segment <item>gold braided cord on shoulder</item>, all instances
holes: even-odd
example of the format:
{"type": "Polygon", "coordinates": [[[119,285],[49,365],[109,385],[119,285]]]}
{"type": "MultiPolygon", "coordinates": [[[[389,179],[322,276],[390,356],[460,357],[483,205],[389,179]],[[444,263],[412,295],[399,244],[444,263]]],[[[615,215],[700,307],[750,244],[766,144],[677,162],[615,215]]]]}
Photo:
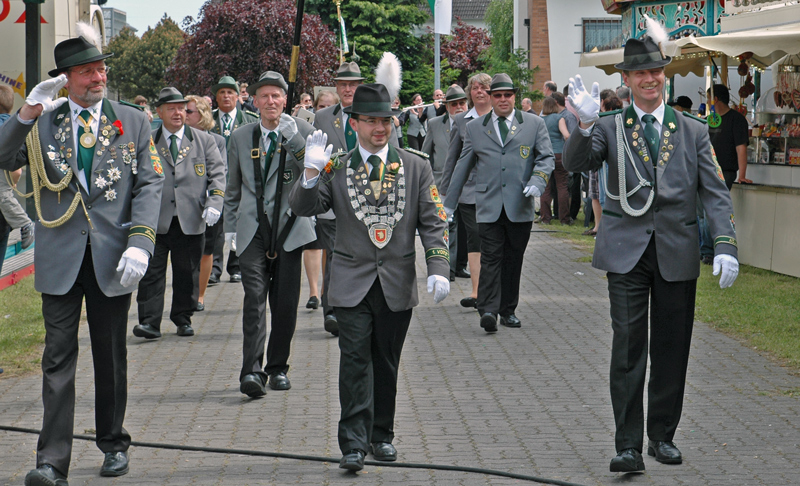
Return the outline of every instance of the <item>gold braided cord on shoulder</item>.
{"type": "Polygon", "coordinates": [[[59,194],[60,201],[60,192],[68,187],[73,175],[71,170],[56,184],[50,183],[44,165],[44,161],[39,140],[38,120],[25,140],[28,148],[29,169],[31,174],[32,186],[32,192],[24,195],[12,184],[6,170],[6,178],[17,194],[25,198],[33,196],[37,215],[41,224],[48,228],[54,228],[62,225],[73,216],[79,203],[83,206],[84,212],[91,227],[91,221],[80,191],[77,191],[70,205],[63,216],[49,222],[43,218],[41,208],[41,193],[42,187],[59,194]]]}

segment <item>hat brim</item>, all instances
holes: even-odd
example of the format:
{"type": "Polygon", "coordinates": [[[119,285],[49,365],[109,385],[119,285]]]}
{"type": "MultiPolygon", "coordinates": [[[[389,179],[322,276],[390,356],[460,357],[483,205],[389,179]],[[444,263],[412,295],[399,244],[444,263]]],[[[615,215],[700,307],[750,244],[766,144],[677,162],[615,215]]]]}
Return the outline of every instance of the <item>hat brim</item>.
{"type": "Polygon", "coordinates": [[[185,99],[176,99],[174,100],[160,101],[156,101],[154,105],[156,107],[158,107],[165,104],[180,103],[188,103],[189,100],[185,99]]]}
{"type": "Polygon", "coordinates": [[[235,84],[223,83],[219,83],[221,84],[216,84],[212,86],[211,90],[213,95],[216,96],[217,91],[220,89],[224,88],[228,88],[233,90],[239,94],[240,94],[239,88],[235,84]]]}
{"type": "Polygon", "coordinates": [[[627,64],[623,61],[622,63],[615,64],[614,67],[619,70],[624,71],[629,71],[644,70],[653,69],[666,66],[666,65],[670,64],[672,59],[671,56],[665,56],[665,58],[658,61],[655,61],[642,64],[627,64]]]}
{"type": "Polygon", "coordinates": [[[273,80],[264,80],[260,81],[248,86],[246,90],[250,96],[255,96],[257,90],[261,87],[267,85],[275,86],[282,89],[286,92],[288,91],[288,86],[284,86],[277,83],[273,80]]]}
{"type": "Polygon", "coordinates": [[[467,99],[467,97],[464,93],[464,95],[460,95],[457,97],[449,99],[441,100],[445,103],[449,103],[450,102],[463,100],[467,99]]]}
{"type": "Polygon", "coordinates": [[[352,109],[353,105],[343,108],[343,112],[349,115],[353,114],[383,118],[386,118],[398,115],[403,112],[401,110],[392,109],[387,111],[353,111],[352,109]]]}
{"type": "Polygon", "coordinates": [[[487,91],[490,93],[498,91],[511,91],[517,94],[520,92],[520,89],[516,87],[498,87],[500,88],[490,89],[487,91]]]}
{"type": "Polygon", "coordinates": [[[55,69],[49,71],[48,74],[51,77],[55,77],[66,71],[68,69],[72,67],[88,64],[108,58],[114,56],[113,52],[108,54],[103,54],[86,59],[76,63],[71,63],[66,65],[60,66],[55,69]]]}
{"type": "Polygon", "coordinates": [[[343,77],[336,77],[332,79],[335,81],[362,81],[366,79],[367,78],[361,77],[341,76],[343,77]]]}

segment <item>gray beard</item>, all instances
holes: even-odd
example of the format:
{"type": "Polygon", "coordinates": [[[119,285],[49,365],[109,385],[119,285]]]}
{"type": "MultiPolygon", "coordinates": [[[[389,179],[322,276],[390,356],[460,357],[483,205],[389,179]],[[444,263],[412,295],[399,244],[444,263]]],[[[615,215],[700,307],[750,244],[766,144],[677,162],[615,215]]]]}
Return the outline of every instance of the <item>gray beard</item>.
{"type": "Polygon", "coordinates": [[[88,104],[89,105],[93,105],[101,101],[105,96],[108,88],[104,87],[103,92],[98,94],[95,94],[87,90],[83,96],[79,96],[75,95],[74,97],[78,100],[88,104]]]}

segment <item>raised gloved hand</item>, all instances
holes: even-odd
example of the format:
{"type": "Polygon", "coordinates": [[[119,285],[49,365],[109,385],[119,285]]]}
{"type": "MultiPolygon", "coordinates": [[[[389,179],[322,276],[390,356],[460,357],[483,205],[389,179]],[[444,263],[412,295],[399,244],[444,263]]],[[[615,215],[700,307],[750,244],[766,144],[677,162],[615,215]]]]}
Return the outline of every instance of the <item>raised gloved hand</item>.
{"type": "Polygon", "coordinates": [[[580,75],[574,77],[569,79],[569,100],[576,111],[581,122],[588,125],[593,123],[599,118],[598,114],[600,110],[600,88],[597,82],[593,83],[591,94],[586,91],[580,75]]]}
{"type": "Polygon", "coordinates": [[[281,113],[278,129],[283,136],[286,141],[291,140],[298,132],[298,128],[296,122],[289,114],[281,113]]]}
{"type": "Polygon", "coordinates": [[[540,197],[541,193],[538,187],[534,185],[529,185],[524,188],[523,193],[526,197],[540,197]]]}
{"type": "Polygon", "coordinates": [[[331,144],[327,144],[327,134],[320,130],[316,130],[306,138],[306,142],[304,160],[304,167],[308,169],[319,171],[323,170],[330,160],[333,147],[331,144]]]}
{"type": "Polygon", "coordinates": [[[124,271],[120,281],[122,287],[128,287],[137,284],[145,274],[148,267],[149,255],[146,251],[136,247],[128,247],[122,255],[116,270],[117,272],[124,271]]]}
{"type": "Polygon", "coordinates": [[[427,281],[427,291],[434,294],[434,303],[439,303],[449,294],[450,288],[450,283],[447,277],[437,275],[429,275],[427,281]]]}
{"type": "Polygon", "coordinates": [[[221,213],[220,211],[212,207],[208,207],[204,209],[201,217],[205,220],[207,226],[211,226],[215,225],[218,221],[220,217],[221,213]]]}
{"type": "Polygon", "coordinates": [[[42,114],[50,112],[59,108],[63,103],[67,102],[67,98],[64,97],[52,100],[58,94],[59,90],[67,84],[67,76],[63,73],[58,76],[47,80],[40,83],[35,86],[26,99],[25,103],[31,106],[41,105],[43,109],[42,114]]]}
{"type": "Polygon", "coordinates": [[[444,210],[447,217],[447,221],[448,223],[452,223],[453,221],[454,209],[449,208],[445,206],[444,205],[444,210]]]}
{"type": "Polygon", "coordinates": [[[236,250],[236,234],[235,232],[231,232],[229,233],[225,233],[225,243],[229,246],[230,250],[235,252],[236,250]]]}
{"type": "Polygon", "coordinates": [[[719,254],[714,257],[713,264],[713,275],[715,276],[721,274],[719,284],[722,289],[732,286],[738,275],[739,267],[738,260],[733,256],[726,254],[719,254]]]}

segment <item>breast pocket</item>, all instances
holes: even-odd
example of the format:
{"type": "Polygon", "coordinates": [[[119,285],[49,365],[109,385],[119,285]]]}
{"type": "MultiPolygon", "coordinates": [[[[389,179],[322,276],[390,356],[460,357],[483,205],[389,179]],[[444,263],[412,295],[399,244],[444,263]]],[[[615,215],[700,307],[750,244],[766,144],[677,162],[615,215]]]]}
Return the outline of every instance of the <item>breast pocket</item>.
{"type": "Polygon", "coordinates": [[[488,184],[484,184],[476,184],[475,188],[476,192],[486,192],[488,188],[488,184]]]}

